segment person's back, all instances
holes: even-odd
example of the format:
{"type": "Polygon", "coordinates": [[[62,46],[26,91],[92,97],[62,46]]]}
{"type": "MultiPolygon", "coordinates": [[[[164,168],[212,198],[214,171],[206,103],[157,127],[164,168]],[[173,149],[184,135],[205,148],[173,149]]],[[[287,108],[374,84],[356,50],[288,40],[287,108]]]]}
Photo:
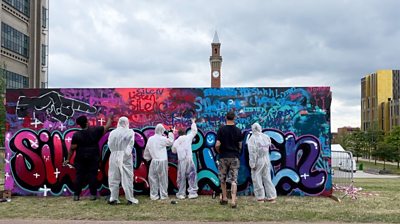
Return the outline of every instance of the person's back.
{"type": "Polygon", "coordinates": [[[104,132],[104,127],[100,126],[101,127],[88,127],[87,129],[83,129],[78,131],[74,133],[73,138],[73,143],[71,144],[76,144],[77,146],[76,152],[78,158],[86,158],[96,156],[100,156],[98,143],[102,136],[104,132]]]}
{"type": "Polygon", "coordinates": [[[172,142],[164,136],[156,134],[156,135],[151,136],[148,140],[146,145],[146,149],[148,149],[148,153],[149,153],[152,160],[168,160],[166,147],[171,145],[172,142]]]}
{"type": "Polygon", "coordinates": [[[186,134],[180,133],[178,139],[176,139],[172,147],[172,151],[173,153],[177,153],[178,157],[178,160],[191,159],[192,159],[192,143],[194,138],[197,134],[197,127],[193,119],[192,121],[191,130],[189,134],[186,134]]]}

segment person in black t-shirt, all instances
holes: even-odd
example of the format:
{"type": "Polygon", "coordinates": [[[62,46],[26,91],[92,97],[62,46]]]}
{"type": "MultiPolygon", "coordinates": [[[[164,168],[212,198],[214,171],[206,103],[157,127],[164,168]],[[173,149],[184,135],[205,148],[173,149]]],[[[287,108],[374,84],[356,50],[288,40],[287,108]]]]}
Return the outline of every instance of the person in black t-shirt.
{"type": "Polygon", "coordinates": [[[70,159],[74,152],[76,153],[74,162],[74,166],[76,170],[75,190],[73,200],[78,201],[83,187],[83,183],[86,181],[88,182],[91,195],[90,200],[97,200],[97,193],[96,178],[99,167],[100,153],[98,143],[102,136],[107,132],[111,125],[112,119],[112,114],[108,119],[108,120],[105,126],[101,126],[89,127],[87,117],[85,116],[81,116],[77,118],[76,123],[83,129],[74,133],[72,140],[70,149],[67,160],[64,161],[64,165],[69,164],[70,159]]]}
{"type": "Polygon", "coordinates": [[[236,127],[234,121],[235,117],[235,113],[231,111],[227,113],[226,118],[226,125],[221,127],[218,131],[217,135],[217,139],[215,147],[216,151],[220,154],[219,157],[220,159],[218,168],[219,170],[219,177],[221,185],[222,192],[222,196],[220,199],[220,204],[224,205],[228,203],[227,194],[226,183],[227,171],[229,170],[230,174],[231,190],[232,200],[231,205],[232,209],[237,207],[236,195],[237,191],[237,181],[238,171],[240,166],[240,162],[239,158],[241,151],[241,143],[243,139],[243,136],[240,129],[236,127]]]}

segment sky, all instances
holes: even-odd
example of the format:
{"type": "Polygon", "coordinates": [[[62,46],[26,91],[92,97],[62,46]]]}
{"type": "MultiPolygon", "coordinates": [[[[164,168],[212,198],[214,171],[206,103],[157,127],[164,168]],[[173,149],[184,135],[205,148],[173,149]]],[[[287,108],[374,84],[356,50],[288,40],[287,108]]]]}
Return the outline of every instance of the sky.
{"type": "Polygon", "coordinates": [[[273,87],[330,86],[332,91],[331,122],[332,132],[336,131],[338,127],[349,126],[360,127],[360,81],[363,76],[382,69],[399,69],[400,35],[400,0],[327,0],[323,1],[307,0],[253,0],[243,1],[221,0],[148,0],[144,1],[132,0],[99,0],[93,1],[71,0],[56,0],[49,3],[50,22],[49,49],[49,88],[148,87],[210,87],[210,66],[211,44],[215,31],[218,32],[223,60],[221,72],[222,76],[222,87],[273,87]]]}

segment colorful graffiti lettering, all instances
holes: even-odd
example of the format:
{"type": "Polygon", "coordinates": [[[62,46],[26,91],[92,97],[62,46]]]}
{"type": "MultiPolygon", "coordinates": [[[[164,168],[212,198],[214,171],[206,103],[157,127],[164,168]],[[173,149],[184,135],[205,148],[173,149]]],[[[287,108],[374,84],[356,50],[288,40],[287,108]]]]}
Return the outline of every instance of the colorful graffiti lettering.
{"type": "MultiPolygon", "coordinates": [[[[142,156],[148,138],[154,134],[154,126],[158,123],[163,123],[166,127],[189,128],[192,116],[197,118],[199,131],[192,145],[193,158],[197,169],[200,193],[211,193],[220,189],[217,165],[218,156],[214,149],[217,128],[225,122],[224,115],[229,110],[235,110],[238,116],[236,120],[237,126],[242,129],[245,135],[242,149],[238,185],[239,194],[247,195],[252,193],[252,189],[246,141],[251,134],[249,130],[252,123],[258,122],[265,128],[264,132],[271,137],[273,145],[271,150],[272,176],[278,193],[286,195],[331,195],[330,153],[329,140],[331,95],[328,87],[316,88],[238,88],[216,89],[87,89],[33,90],[7,90],[7,122],[6,145],[5,188],[22,195],[32,194],[43,195],[70,195],[73,191],[73,181],[75,177],[75,168],[62,165],[69,151],[73,133],[77,130],[75,120],[79,115],[86,114],[91,125],[104,125],[106,116],[110,113],[120,116],[129,116],[131,128],[135,131],[135,145],[132,150],[135,170],[134,187],[137,193],[147,194],[149,190],[147,175],[149,163],[142,156]]],[[[107,145],[108,133],[98,142],[101,155],[101,165],[97,176],[99,192],[106,193],[108,184],[108,161],[110,153],[107,145]]],[[[177,157],[169,151],[169,193],[173,194],[177,191],[176,182],[177,157]]]]}

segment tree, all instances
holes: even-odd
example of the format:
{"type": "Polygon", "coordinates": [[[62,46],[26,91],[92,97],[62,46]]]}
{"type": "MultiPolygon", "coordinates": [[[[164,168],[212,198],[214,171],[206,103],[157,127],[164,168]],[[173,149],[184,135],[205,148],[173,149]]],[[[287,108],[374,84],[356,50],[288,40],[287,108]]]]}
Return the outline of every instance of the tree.
{"type": "Polygon", "coordinates": [[[373,155],[375,158],[379,158],[383,160],[383,170],[385,170],[386,169],[385,164],[386,161],[391,159],[395,156],[397,148],[396,150],[396,147],[394,145],[390,144],[386,141],[382,141],[378,143],[377,148],[374,152],[373,150],[373,155]]]}
{"type": "Polygon", "coordinates": [[[358,157],[362,156],[365,151],[365,133],[359,130],[345,135],[343,137],[342,145],[343,145],[345,149],[351,151],[356,158],[358,163],[358,157]]]}
{"type": "Polygon", "coordinates": [[[398,126],[393,129],[392,130],[388,136],[386,136],[386,142],[391,145],[395,148],[394,158],[397,162],[397,167],[399,170],[400,154],[400,126],[398,126]]]}
{"type": "MultiPolygon", "coordinates": [[[[378,150],[378,144],[384,140],[384,132],[378,128],[377,129],[377,125],[373,125],[365,132],[366,136],[366,140],[365,138],[367,144],[368,156],[371,157],[371,155],[375,154],[374,152],[378,150]]],[[[375,156],[375,164],[376,166],[377,159],[375,156]]]]}

